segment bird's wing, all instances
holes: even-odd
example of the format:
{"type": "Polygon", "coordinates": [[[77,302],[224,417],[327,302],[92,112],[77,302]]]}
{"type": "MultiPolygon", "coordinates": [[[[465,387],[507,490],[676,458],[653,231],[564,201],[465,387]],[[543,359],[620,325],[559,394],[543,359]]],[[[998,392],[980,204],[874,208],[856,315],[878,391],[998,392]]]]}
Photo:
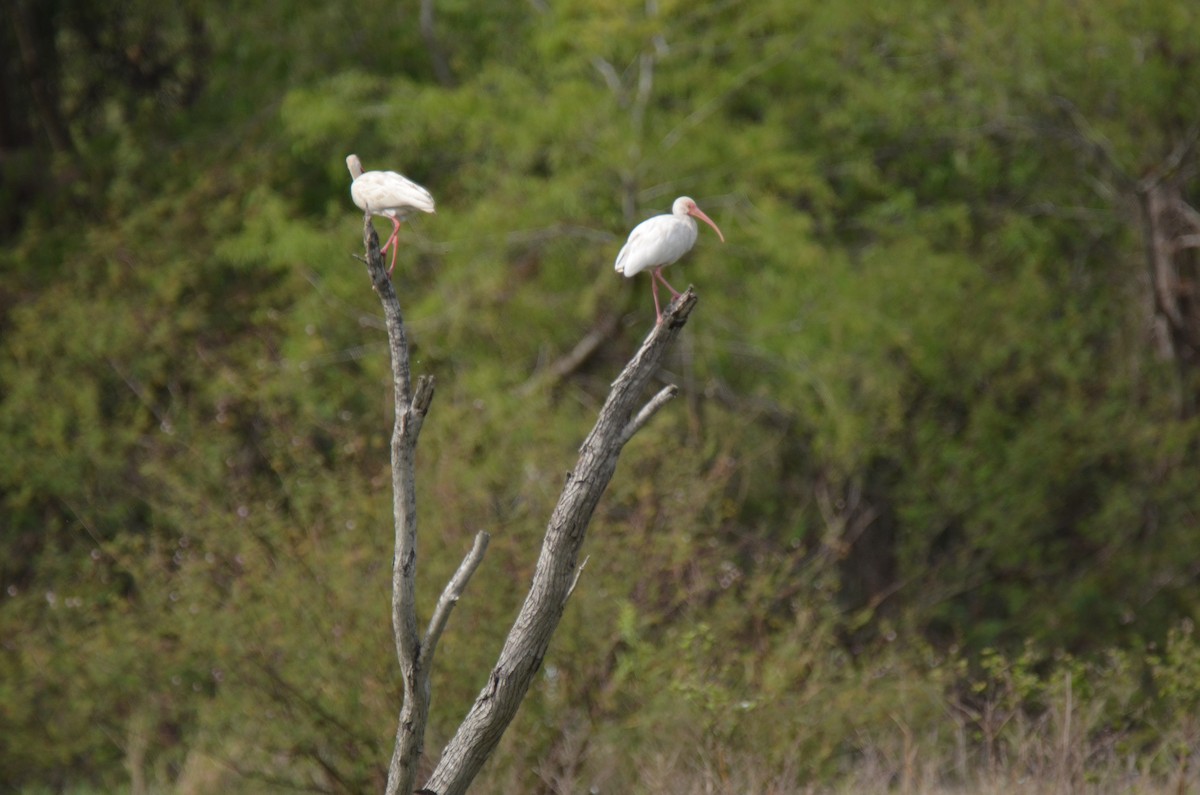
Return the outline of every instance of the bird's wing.
{"type": "Polygon", "coordinates": [[[354,202],[362,209],[378,214],[397,214],[401,216],[411,211],[434,212],[435,204],[429,192],[418,184],[395,172],[374,171],[363,174],[352,182],[351,192],[354,202]]]}
{"type": "Polygon", "coordinates": [[[614,266],[616,271],[630,277],[644,270],[673,263],[689,250],[695,242],[696,234],[695,225],[668,215],[659,215],[646,220],[633,229],[627,242],[618,255],[614,266]]]}
{"type": "Polygon", "coordinates": [[[425,188],[400,174],[392,171],[384,172],[388,181],[389,189],[399,196],[403,197],[405,206],[424,212],[431,213],[435,211],[435,203],[431,194],[425,188]]]}

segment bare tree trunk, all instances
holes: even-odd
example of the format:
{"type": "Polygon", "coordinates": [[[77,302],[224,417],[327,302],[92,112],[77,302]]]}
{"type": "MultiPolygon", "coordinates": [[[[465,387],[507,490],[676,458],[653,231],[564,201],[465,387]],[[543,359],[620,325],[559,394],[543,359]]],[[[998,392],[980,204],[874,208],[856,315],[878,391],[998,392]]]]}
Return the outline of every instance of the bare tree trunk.
{"type": "MultiPolygon", "coordinates": [[[[640,397],[697,301],[691,287],[670,306],[614,383],[594,428],[583,443],[575,469],[567,473],[566,484],[550,521],[527,599],[513,625],[486,686],[444,752],[423,793],[463,793],[492,753],[515,714],[540,666],[578,576],[577,559],[593,512],[614,472],[622,447],[678,390],[668,385],[643,405],[640,397]]],[[[395,542],[392,609],[393,626],[404,691],[385,795],[413,793],[429,712],[430,697],[429,676],[436,646],[454,605],[483,557],[489,535],[482,533],[444,590],[423,639],[418,636],[415,603],[416,547],[415,452],[418,436],[433,397],[434,380],[423,375],[412,389],[406,334],[397,296],[385,268],[370,215],[363,216],[368,271],[384,308],[392,362],[395,399],[395,422],[392,440],[395,542]]]]}
{"type": "Polygon", "coordinates": [[[528,596],[511,629],[493,671],[473,707],[446,748],[424,791],[441,795],[464,793],[492,752],[514,716],[544,658],[577,577],[576,563],[593,511],[612,476],[624,444],[677,392],[673,385],[661,390],[636,413],[644,389],[697,302],[691,287],[663,313],[663,322],[656,326],[616,380],[593,429],[584,442],[574,469],[566,475],[566,484],[550,520],[528,596]]]}
{"type": "Polygon", "coordinates": [[[378,239],[369,214],[364,216],[364,237],[369,275],[384,308],[394,381],[395,421],[392,439],[393,506],[395,539],[393,570],[392,620],[404,690],[404,700],[399,714],[396,743],[390,764],[386,790],[387,795],[412,792],[422,751],[430,701],[429,676],[436,646],[451,610],[482,559],[489,538],[487,533],[479,533],[473,548],[445,588],[423,639],[418,636],[415,596],[417,522],[415,492],[415,451],[419,433],[434,393],[434,379],[422,375],[413,393],[405,328],[399,302],[380,253],[378,239]]]}
{"type": "Polygon", "coordinates": [[[1140,207],[1147,264],[1152,321],[1160,356],[1175,362],[1179,377],[1179,408],[1182,417],[1194,417],[1199,400],[1196,389],[1196,369],[1200,362],[1200,278],[1200,213],[1185,201],[1181,187],[1174,181],[1159,180],[1139,185],[1137,193],[1140,207]]]}

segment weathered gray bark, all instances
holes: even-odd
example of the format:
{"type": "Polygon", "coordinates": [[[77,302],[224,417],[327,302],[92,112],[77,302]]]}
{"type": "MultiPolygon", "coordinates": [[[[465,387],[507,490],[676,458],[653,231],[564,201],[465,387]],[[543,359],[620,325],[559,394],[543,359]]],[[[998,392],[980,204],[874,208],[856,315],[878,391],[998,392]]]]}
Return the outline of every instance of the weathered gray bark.
{"type": "Polygon", "coordinates": [[[1166,358],[1179,359],[1193,365],[1200,357],[1200,316],[1194,291],[1188,287],[1197,273],[1195,249],[1200,248],[1200,213],[1185,201],[1181,186],[1175,181],[1161,181],[1139,186],[1138,192],[1154,314],[1163,323],[1159,337],[1160,353],[1166,358]]]}
{"type": "Polygon", "coordinates": [[[383,262],[378,239],[369,215],[364,215],[364,238],[369,276],[383,306],[389,342],[394,383],[395,419],[391,446],[393,485],[394,543],[392,612],[393,628],[405,695],[398,719],[397,735],[386,786],[386,794],[412,793],[422,752],[430,702],[429,675],[437,643],[451,610],[483,557],[489,534],[479,532],[473,548],[445,588],[423,639],[418,634],[415,597],[417,516],[415,494],[415,452],[419,433],[434,394],[434,380],[422,375],[413,391],[406,334],[399,302],[383,262]]]}
{"type": "Polygon", "coordinates": [[[452,740],[447,746],[424,791],[444,795],[464,793],[492,752],[514,716],[544,658],[574,584],[578,555],[594,510],[612,476],[624,444],[677,392],[675,386],[666,387],[643,405],[640,397],[697,301],[690,288],[663,313],[663,322],[655,327],[613,385],[595,426],[583,443],[577,463],[571,472],[549,523],[528,596],[513,625],[488,681],[452,740]]]}
{"type": "MultiPolygon", "coordinates": [[[[663,322],[654,328],[612,386],[596,424],[584,442],[550,521],[527,599],[517,617],[485,687],[444,752],[429,782],[420,792],[444,794],[465,792],[512,721],[540,666],[578,575],[577,559],[591,516],[614,472],[621,449],[678,390],[669,385],[643,404],[641,395],[698,300],[690,288],[663,312],[663,322]]],[[[396,412],[392,443],[395,542],[392,609],[393,626],[405,692],[385,794],[412,793],[422,752],[430,701],[429,676],[436,646],[455,603],[481,561],[489,538],[482,532],[441,595],[423,639],[418,636],[415,603],[416,548],[415,451],[419,433],[434,393],[433,378],[422,376],[412,388],[406,334],[398,299],[385,268],[370,216],[363,217],[368,271],[384,309],[392,363],[396,412]]]]}

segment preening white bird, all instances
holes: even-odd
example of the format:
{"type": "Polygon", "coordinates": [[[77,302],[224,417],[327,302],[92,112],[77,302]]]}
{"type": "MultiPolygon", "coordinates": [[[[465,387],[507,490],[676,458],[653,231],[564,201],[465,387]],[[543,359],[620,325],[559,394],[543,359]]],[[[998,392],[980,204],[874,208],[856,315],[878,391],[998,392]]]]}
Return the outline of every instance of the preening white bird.
{"type": "Polygon", "coordinates": [[[352,177],[351,195],[355,204],[366,213],[390,219],[393,224],[393,232],[381,249],[382,254],[392,247],[392,258],[388,273],[391,274],[395,266],[400,224],[413,212],[435,213],[435,201],[425,188],[394,171],[372,171],[364,173],[360,160],[357,155],[351,153],[345,160],[352,177]]]}
{"type": "Polygon", "coordinates": [[[615,261],[615,270],[629,278],[647,269],[651,270],[652,287],[658,324],[663,320],[657,293],[657,282],[661,281],[670,291],[673,297],[678,297],[680,293],[670,285],[661,274],[662,269],[678,260],[692,248],[698,236],[698,228],[694,218],[701,219],[715,230],[723,243],[724,237],[717,225],[688,197],[679,197],[674,201],[671,214],[658,215],[643,221],[634,228],[615,261]]]}

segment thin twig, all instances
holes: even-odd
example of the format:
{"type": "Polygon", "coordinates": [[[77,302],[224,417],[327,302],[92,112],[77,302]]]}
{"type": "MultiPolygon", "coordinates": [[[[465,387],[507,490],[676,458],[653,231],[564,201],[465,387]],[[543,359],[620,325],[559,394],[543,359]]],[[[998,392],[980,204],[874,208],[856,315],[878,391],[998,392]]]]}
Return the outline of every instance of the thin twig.
{"type": "Polygon", "coordinates": [[[580,577],[590,558],[590,556],[586,556],[584,560],[580,564],[576,570],[571,583],[564,598],[564,602],[570,597],[578,583],[580,577]]]}
{"type": "Polygon", "coordinates": [[[600,75],[608,88],[617,98],[620,103],[624,94],[622,82],[615,69],[610,62],[598,56],[593,56],[591,60],[592,65],[600,75]]]}
{"type": "Polygon", "coordinates": [[[423,669],[427,681],[437,644],[448,620],[450,614],[457,603],[470,579],[482,561],[491,537],[486,531],[480,531],[476,536],[473,546],[443,590],[431,619],[422,644],[423,656],[423,669]]]}
{"type": "Polygon", "coordinates": [[[678,388],[674,385],[668,385],[647,402],[634,418],[628,423],[622,432],[620,439],[622,446],[646,424],[653,415],[664,405],[678,395],[678,388]]]}

